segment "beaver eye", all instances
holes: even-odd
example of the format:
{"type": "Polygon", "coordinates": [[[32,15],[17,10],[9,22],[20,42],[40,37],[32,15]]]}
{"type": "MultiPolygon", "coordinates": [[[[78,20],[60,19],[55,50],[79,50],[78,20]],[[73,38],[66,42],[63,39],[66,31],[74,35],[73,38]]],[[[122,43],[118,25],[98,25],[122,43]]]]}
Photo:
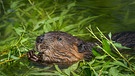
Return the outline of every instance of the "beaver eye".
{"type": "Polygon", "coordinates": [[[62,40],[62,38],[58,37],[57,36],[57,40],[60,41],[62,40]]]}

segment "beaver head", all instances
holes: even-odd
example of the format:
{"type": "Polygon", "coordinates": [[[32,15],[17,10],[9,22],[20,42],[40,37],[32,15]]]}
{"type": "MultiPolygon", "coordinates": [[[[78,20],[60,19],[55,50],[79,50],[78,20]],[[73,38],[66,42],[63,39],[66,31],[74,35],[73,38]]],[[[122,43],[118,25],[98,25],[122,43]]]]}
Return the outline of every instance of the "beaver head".
{"type": "Polygon", "coordinates": [[[52,31],[54,32],[49,32],[40,36],[37,37],[36,42],[36,51],[40,52],[37,54],[39,55],[35,55],[33,51],[32,53],[31,50],[28,54],[28,57],[29,59],[37,62],[38,61],[49,64],[51,63],[55,63],[70,64],[76,62],[80,60],[83,60],[84,58],[88,59],[91,58],[91,50],[90,48],[86,48],[88,47],[86,43],[78,38],[64,32],[56,31],[52,31]]]}

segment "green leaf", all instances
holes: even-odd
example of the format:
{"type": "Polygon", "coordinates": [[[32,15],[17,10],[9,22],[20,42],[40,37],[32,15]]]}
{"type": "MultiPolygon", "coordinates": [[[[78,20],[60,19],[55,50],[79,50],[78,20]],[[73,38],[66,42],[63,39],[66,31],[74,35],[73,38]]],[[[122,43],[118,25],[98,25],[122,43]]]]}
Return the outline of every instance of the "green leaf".
{"type": "Polygon", "coordinates": [[[20,41],[21,43],[22,44],[28,40],[28,38],[24,38],[20,41]]]}
{"type": "Polygon", "coordinates": [[[118,76],[119,72],[118,67],[111,67],[109,70],[109,75],[112,76],[118,76]]]}
{"type": "Polygon", "coordinates": [[[70,76],[71,72],[75,71],[78,67],[79,62],[76,63],[72,65],[66,69],[64,69],[64,72],[68,75],[70,76]]]}
{"type": "Polygon", "coordinates": [[[56,65],[54,65],[56,70],[61,74],[63,74],[63,73],[58,66],[59,65],[54,64],[56,65]]]}
{"type": "Polygon", "coordinates": [[[92,52],[94,56],[102,56],[100,54],[96,49],[92,49],[92,52]]]}
{"type": "Polygon", "coordinates": [[[20,27],[16,28],[14,26],[13,30],[14,29],[16,33],[20,36],[21,34],[25,32],[25,30],[20,27]]]}
{"type": "Polygon", "coordinates": [[[108,36],[110,40],[112,36],[111,31],[108,35],[108,36]]]}
{"type": "Polygon", "coordinates": [[[110,64],[121,66],[122,66],[126,68],[128,68],[125,64],[119,61],[116,61],[110,64]]]}
{"type": "Polygon", "coordinates": [[[71,7],[75,6],[76,3],[74,1],[72,4],[71,2],[68,6],[68,9],[71,9],[71,7]]]}
{"type": "Polygon", "coordinates": [[[41,27],[41,26],[42,25],[38,24],[34,26],[33,31],[34,31],[41,27]]]}
{"type": "Polygon", "coordinates": [[[20,59],[20,58],[13,55],[11,55],[11,59],[12,58],[16,60],[20,59]]]}
{"type": "Polygon", "coordinates": [[[132,49],[124,46],[123,47],[120,43],[116,43],[115,41],[114,45],[118,48],[123,49],[132,49]]]}
{"type": "Polygon", "coordinates": [[[72,75],[75,76],[81,76],[75,73],[75,72],[71,71],[72,75]]]}
{"type": "Polygon", "coordinates": [[[111,50],[110,45],[108,41],[104,39],[102,39],[102,42],[103,48],[106,52],[111,53],[111,50]]]}
{"type": "Polygon", "coordinates": [[[30,75],[34,75],[39,76],[39,75],[46,76],[56,76],[58,74],[55,73],[43,72],[39,73],[30,73],[30,75]]]}
{"type": "Polygon", "coordinates": [[[109,55],[105,55],[101,56],[97,56],[94,58],[99,59],[104,59],[109,55]]]}

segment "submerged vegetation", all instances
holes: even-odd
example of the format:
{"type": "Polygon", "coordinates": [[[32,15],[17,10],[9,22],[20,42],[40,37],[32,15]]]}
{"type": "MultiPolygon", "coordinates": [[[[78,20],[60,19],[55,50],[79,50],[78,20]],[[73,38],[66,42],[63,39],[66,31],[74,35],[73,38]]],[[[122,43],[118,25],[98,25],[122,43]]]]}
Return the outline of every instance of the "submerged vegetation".
{"type": "MultiPolygon", "coordinates": [[[[116,47],[116,42],[114,45],[114,43],[111,39],[111,33],[119,32],[124,31],[134,31],[135,29],[134,24],[135,26],[135,8],[134,10],[135,5],[135,1],[133,0],[77,0],[24,0],[0,0],[0,75],[5,76],[24,76],[31,75],[29,76],[38,75],[56,75],[71,76],[69,75],[78,76],[102,76],[106,75],[115,76],[134,76],[135,72],[135,64],[134,60],[135,60],[134,56],[126,55],[121,54],[116,47]],[[52,70],[48,69],[51,67],[37,67],[30,63],[27,59],[26,54],[29,50],[34,48],[35,42],[35,38],[39,35],[45,32],[53,31],[56,30],[67,32],[75,36],[77,36],[85,40],[92,41],[92,37],[98,40],[102,43],[102,47],[98,45],[97,44],[97,48],[102,50],[105,53],[103,54],[96,52],[96,49],[92,49],[95,56],[92,60],[88,62],[84,61],[77,62],[77,63],[66,69],[60,69],[56,64],[55,67],[56,70],[52,70]],[[110,40],[106,38],[103,33],[107,34],[109,33],[110,40]],[[113,53],[111,48],[113,48],[116,52],[117,53],[113,53]]],[[[120,46],[118,47],[125,48],[121,46],[120,46]]]]}

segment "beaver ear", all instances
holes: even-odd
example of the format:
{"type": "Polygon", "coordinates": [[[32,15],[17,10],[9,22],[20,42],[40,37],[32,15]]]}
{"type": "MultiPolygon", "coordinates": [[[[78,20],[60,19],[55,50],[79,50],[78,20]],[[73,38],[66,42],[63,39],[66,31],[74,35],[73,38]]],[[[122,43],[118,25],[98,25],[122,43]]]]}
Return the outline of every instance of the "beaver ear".
{"type": "Polygon", "coordinates": [[[78,52],[80,53],[85,52],[85,46],[83,42],[82,42],[80,43],[79,43],[77,47],[78,47],[78,52]]]}

